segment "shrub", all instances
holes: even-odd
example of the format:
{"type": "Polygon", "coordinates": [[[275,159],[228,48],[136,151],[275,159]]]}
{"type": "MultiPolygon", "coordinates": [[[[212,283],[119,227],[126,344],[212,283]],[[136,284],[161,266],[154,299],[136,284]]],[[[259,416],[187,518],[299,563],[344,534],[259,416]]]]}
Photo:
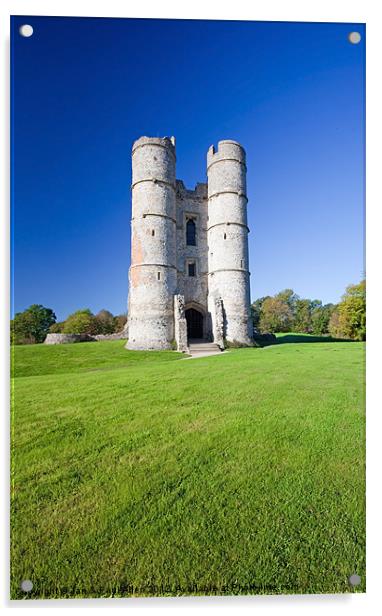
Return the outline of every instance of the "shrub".
{"type": "Polygon", "coordinates": [[[75,312],[68,317],[64,324],[63,329],[63,333],[83,334],[94,335],[98,333],[97,329],[98,325],[96,320],[90,309],[83,309],[75,312]]]}

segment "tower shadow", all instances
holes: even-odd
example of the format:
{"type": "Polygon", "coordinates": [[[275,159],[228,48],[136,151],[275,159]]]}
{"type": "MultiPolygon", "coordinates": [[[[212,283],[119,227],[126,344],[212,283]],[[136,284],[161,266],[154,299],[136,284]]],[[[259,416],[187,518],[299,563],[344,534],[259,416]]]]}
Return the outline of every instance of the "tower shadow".
{"type": "Polygon", "coordinates": [[[255,333],[254,339],[257,346],[264,347],[274,345],[299,343],[322,343],[345,342],[356,342],[351,339],[336,338],[329,336],[316,336],[314,335],[293,333],[276,336],[273,334],[259,334],[255,333]]]}

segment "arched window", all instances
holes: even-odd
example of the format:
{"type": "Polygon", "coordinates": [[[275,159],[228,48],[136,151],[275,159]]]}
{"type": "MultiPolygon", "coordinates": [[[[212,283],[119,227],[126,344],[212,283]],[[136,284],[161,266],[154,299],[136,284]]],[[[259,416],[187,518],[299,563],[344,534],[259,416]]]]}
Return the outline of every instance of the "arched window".
{"type": "Polygon", "coordinates": [[[196,245],[196,226],[194,220],[190,219],[188,219],[186,225],[186,241],[187,245],[194,246],[196,245]]]}

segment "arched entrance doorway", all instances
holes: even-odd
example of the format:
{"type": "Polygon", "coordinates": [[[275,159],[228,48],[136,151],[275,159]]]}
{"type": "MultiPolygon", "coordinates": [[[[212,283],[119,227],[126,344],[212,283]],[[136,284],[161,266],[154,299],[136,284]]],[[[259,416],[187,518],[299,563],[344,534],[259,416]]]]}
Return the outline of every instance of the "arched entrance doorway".
{"type": "Polygon", "coordinates": [[[187,323],[187,331],[188,339],[203,339],[203,314],[194,308],[190,308],[185,311],[185,315],[187,323]]]}

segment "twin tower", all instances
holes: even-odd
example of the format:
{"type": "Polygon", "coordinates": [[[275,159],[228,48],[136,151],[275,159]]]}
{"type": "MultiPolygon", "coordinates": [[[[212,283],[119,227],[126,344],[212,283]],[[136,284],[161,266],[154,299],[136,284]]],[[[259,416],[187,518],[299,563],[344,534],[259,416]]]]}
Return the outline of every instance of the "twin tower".
{"type": "Polygon", "coordinates": [[[221,348],[228,342],[240,345],[252,345],[252,325],[250,309],[250,283],[249,278],[246,179],[246,158],[244,149],[238,142],[231,140],[219,141],[217,149],[210,147],[207,156],[207,184],[198,183],[194,190],[188,190],[181,180],[176,180],[176,155],[174,138],[141,137],[132,146],[132,223],[131,264],[129,275],[128,321],[128,339],[127,348],[136,350],[175,349],[186,352],[190,342],[194,339],[216,342],[221,348]]]}

